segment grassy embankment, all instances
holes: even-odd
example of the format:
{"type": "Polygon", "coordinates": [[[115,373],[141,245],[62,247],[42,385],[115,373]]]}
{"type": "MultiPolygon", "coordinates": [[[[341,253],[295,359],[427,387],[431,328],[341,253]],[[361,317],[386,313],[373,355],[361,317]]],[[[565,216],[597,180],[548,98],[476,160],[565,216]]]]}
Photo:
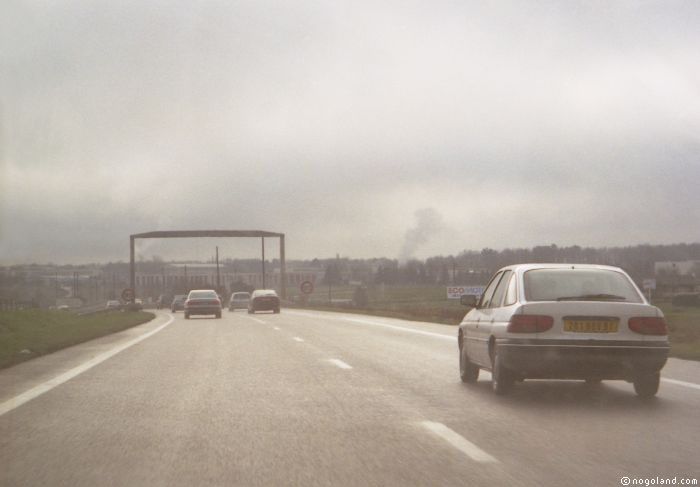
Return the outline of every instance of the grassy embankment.
{"type": "MultiPolygon", "coordinates": [[[[372,315],[455,325],[459,323],[467,310],[456,300],[447,300],[445,287],[400,287],[386,286],[383,291],[379,286],[368,290],[369,304],[366,309],[356,309],[337,303],[338,300],[352,300],[354,289],[348,287],[332,288],[332,299],[336,304],[330,307],[327,288],[318,287],[306,307],[321,310],[363,313],[372,315]]],[[[669,325],[669,334],[672,347],[670,356],[700,361],[700,308],[674,306],[669,302],[655,303],[662,309],[669,325]]],[[[290,289],[289,295],[298,294],[297,290],[290,289]]]]}
{"type": "Polygon", "coordinates": [[[5,367],[79,343],[125,329],[152,320],[156,315],[146,312],[104,312],[81,316],[65,311],[30,310],[0,312],[0,368],[5,367]]]}

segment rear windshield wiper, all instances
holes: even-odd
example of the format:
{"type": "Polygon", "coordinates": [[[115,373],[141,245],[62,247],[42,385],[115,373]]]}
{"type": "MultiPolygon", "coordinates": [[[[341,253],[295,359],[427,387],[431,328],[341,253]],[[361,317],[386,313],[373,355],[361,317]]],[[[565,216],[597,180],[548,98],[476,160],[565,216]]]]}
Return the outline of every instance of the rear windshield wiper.
{"type": "Polygon", "coordinates": [[[580,301],[594,300],[624,301],[628,300],[625,297],[611,294],[585,294],[587,295],[573,296],[561,297],[557,298],[557,301],[575,301],[582,300],[580,301]]]}

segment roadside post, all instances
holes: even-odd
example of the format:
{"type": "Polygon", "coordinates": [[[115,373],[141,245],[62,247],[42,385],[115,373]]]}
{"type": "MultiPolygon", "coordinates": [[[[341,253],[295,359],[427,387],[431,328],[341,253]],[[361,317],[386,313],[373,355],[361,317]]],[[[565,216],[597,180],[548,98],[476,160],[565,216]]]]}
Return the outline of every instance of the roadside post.
{"type": "Polygon", "coordinates": [[[642,284],[643,290],[647,291],[647,295],[649,303],[651,303],[652,291],[655,291],[656,287],[656,279],[652,278],[645,278],[647,279],[643,279],[642,284]]]}

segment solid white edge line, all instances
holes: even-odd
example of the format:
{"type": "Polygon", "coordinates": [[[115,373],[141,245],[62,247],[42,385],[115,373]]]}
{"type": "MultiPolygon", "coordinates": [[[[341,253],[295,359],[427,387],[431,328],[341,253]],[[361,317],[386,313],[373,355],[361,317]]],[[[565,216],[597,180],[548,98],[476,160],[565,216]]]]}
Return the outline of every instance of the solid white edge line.
{"type": "Polygon", "coordinates": [[[357,318],[352,318],[344,317],[340,319],[350,322],[374,326],[386,327],[384,328],[394,329],[406,332],[422,335],[435,337],[452,341],[456,341],[456,336],[445,335],[443,334],[420,330],[413,329],[384,323],[375,321],[368,320],[357,318]]]}
{"type": "Polygon", "coordinates": [[[660,381],[676,385],[695,389],[700,390],[700,385],[698,384],[683,381],[672,379],[662,377],[660,381]]]}
{"type": "MultiPolygon", "coordinates": [[[[350,318],[346,316],[332,316],[328,318],[355,323],[383,327],[421,335],[430,336],[448,340],[456,340],[456,336],[447,335],[443,334],[399,326],[376,321],[359,318],[350,318]]],[[[294,311],[288,311],[289,314],[293,314],[301,316],[306,316],[321,319],[327,318],[327,316],[317,314],[294,311]]]]}
{"type": "MultiPolygon", "coordinates": [[[[358,318],[338,317],[332,317],[335,319],[356,323],[383,327],[412,333],[441,338],[444,339],[453,340],[456,338],[451,336],[437,333],[403,327],[365,319],[358,318]]],[[[700,384],[697,384],[673,379],[663,378],[662,376],[661,381],[676,385],[700,390],[700,384]]],[[[290,313],[299,315],[320,318],[326,317],[317,314],[293,311],[290,313]]]]}
{"type": "Polygon", "coordinates": [[[483,463],[500,463],[497,459],[485,452],[475,445],[448,427],[441,423],[429,421],[424,421],[419,423],[425,428],[441,438],[476,462],[483,463]]]}
{"type": "Polygon", "coordinates": [[[100,354],[86,362],[67,371],[0,404],[0,416],[5,414],[41,395],[66,382],[110,358],[124,350],[152,336],[171,324],[174,320],[174,315],[168,314],[170,318],[166,323],[142,335],[100,354]]]}
{"type": "Polygon", "coordinates": [[[329,362],[333,364],[342,369],[348,370],[353,368],[351,366],[345,362],[339,359],[328,359],[328,363],[329,362]]]}
{"type": "Polygon", "coordinates": [[[294,336],[296,337],[293,337],[293,341],[294,340],[298,342],[304,342],[304,340],[302,338],[298,337],[294,336]]]}
{"type": "Polygon", "coordinates": [[[264,321],[253,317],[247,317],[250,319],[258,323],[262,324],[266,324],[268,323],[264,321]]]}

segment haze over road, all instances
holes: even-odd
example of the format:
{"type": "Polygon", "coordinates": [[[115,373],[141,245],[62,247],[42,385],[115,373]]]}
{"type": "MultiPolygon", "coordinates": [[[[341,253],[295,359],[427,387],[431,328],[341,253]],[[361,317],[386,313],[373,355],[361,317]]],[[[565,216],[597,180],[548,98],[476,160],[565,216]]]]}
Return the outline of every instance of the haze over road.
{"type": "Polygon", "coordinates": [[[456,327],[346,314],[285,310],[279,315],[224,312],[223,319],[199,318],[184,320],[183,314],[162,313],[151,323],[0,371],[0,485],[595,485],[620,485],[621,476],[698,478],[700,387],[696,386],[700,364],[672,359],[662,373],[666,379],[655,401],[640,401],[625,382],[606,382],[596,389],[580,382],[530,381],[518,385],[511,396],[495,397],[486,372],[476,386],[463,385],[458,378],[456,327]],[[161,330],[52,388],[48,381],[137,338],[167,323],[161,330]],[[11,400],[39,385],[47,391],[16,408],[11,400]]]}

